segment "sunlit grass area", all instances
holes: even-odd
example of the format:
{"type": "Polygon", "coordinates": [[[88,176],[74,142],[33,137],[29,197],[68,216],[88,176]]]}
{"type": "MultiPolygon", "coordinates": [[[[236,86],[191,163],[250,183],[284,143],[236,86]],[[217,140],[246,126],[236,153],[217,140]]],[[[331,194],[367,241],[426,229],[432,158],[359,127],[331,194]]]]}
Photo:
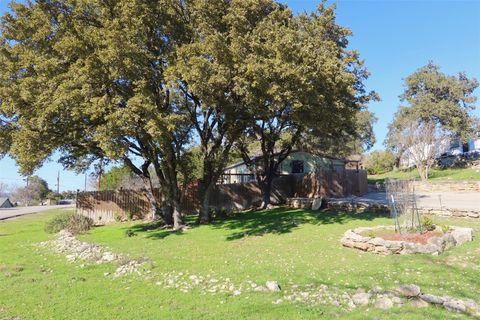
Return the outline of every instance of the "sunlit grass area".
{"type": "MultiPolygon", "coordinates": [[[[0,223],[0,319],[17,316],[27,319],[282,319],[317,319],[321,318],[362,319],[439,319],[466,318],[465,315],[450,313],[441,308],[430,307],[418,309],[407,306],[385,310],[363,307],[348,311],[332,305],[313,305],[288,301],[278,304],[271,303],[296,287],[325,285],[343,291],[352,292],[359,288],[370,289],[376,286],[389,289],[405,283],[416,283],[424,292],[477,300],[480,289],[480,239],[452,249],[439,256],[422,255],[382,256],[341,247],[339,240],[346,230],[354,227],[392,224],[389,218],[373,214],[326,213],[282,208],[256,212],[249,212],[205,226],[194,226],[185,232],[151,229],[149,223],[129,222],[94,228],[88,233],[79,237],[83,241],[98,243],[116,252],[150,259],[151,273],[147,276],[127,276],[115,279],[104,274],[115,272],[115,263],[98,265],[80,262],[68,263],[66,257],[35,246],[38,242],[54,237],[43,232],[44,222],[60,211],[39,214],[0,223]],[[172,271],[221,278],[229,278],[234,283],[252,281],[261,284],[269,280],[278,281],[282,288],[282,292],[244,292],[239,296],[223,293],[211,294],[198,289],[185,292],[156,285],[159,274],[172,271]],[[133,230],[136,236],[126,237],[126,230],[133,230]]],[[[473,227],[478,234],[480,230],[480,222],[474,220],[442,219],[436,223],[473,227]]]]}
{"type": "MultiPolygon", "coordinates": [[[[480,181],[480,169],[472,168],[451,168],[443,169],[435,168],[431,170],[429,177],[430,182],[458,181],[480,181]]],[[[384,174],[374,175],[369,175],[368,178],[369,182],[383,182],[386,178],[401,179],[420,179],[417,169],[410,169],[408,170],[404,170],[392,171],[384,174]]]]}

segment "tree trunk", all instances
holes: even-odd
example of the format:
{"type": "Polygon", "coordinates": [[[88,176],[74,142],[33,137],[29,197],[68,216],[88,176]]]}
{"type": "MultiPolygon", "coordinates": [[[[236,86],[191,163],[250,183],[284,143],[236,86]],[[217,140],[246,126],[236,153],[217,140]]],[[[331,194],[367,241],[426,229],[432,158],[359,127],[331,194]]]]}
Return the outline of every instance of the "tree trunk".
{"type": "Polygon", "coordinates": [[[154,195],[153,188],[150,181],[147,184],[145,191],[145,195],[147,198],[150,204],[150,210],[151,218],[152,220],[156,220],[160,218],[163,219],[163,211],[160,207],[159,203],[154,195]]]}
{"type": "Polygon", "coordinates": [[[181,230],[184,225],[180,209],[180,205],[178,201],[174,199],[173,201],[172,210],[173,225],[175,230],[181,230]]]}
{"type": "Polygon", "coordinates": [[[202,204],[200,210],[198,222],[200,224],[208,224],[211,222],[210,207],[210,200],[211,194],[213,187],[212,182],[208,182],[204,181],[206,182],[202,182],[201,189],[201,194],[202,204]]]}
{"type": "Polygon", "coordinates": [[[170,203],[165,198],[162,202],[162,210],[164,223],[167,225],[172,225],[174,224],[173,217],[173,212],[174,210],[170,203]]]}
{"type": "Polygon", "coordinates": [[[426,169],[425,168],[423,164],[419,162],[418,164],[417,162],[417,169],[419,173],[420,177],[422,181],[426,181],[425,172],[426,169]]]}
{"type": "Polygon", "coordinates": [[[268,175],[266,179],[261,185],[263,196],[263,201],[261,205],[262,210],[263,209],[267,209],[271,202],[271,197],[272,181],[273,179],[271,175],[268,175]]]}

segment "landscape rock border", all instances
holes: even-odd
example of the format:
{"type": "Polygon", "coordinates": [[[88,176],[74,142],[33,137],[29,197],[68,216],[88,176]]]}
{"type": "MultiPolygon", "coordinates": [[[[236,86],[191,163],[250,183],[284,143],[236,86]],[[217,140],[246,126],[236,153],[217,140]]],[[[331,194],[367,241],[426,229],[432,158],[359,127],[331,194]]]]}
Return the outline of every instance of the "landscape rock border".
{"type": "Polygon", "coordinates": [[[383,290],[379,288],[374,288],[367,292],[360,289],[352,298],[355,304],[366,306],[372,304],[375,308],[384,309],[389,309],[395,306],[402,306],[408,304],[417,308],[421,308],[431,306],[441,306],[451,312],[463,313],[478,317],[480,314],[480,305],[471,299],[464,299],[464,300],[447,296],[439,296],[423,293],[420,287],[414,284],[404,284],[392,290],[383,290]]]}
{"type": "MultiPolygon", "coordinates": [[[[431,305],[440,306],[451,312],[463,313],[475,316],[480,316],[480,305],[471,299],[460,299],[447,296],[439,296],[423,293],[418,285],[410,284],[401,285],[393,290],[386,290],[376,287],[367,292],[363,289],[358,289],[354,292],[341,290],[335,287],[330,287],[324,284],[317,285],[309,284],[303,288],[292,283],[284,289],[277,281],[267,281],[264,286],[250,280],[236,286],[229,278],[215,277],[210,275],[204,276],[180,272],[159,273],[162,280],[155,283],[165,288],[177,289],[184,292],[196,289],[203,289],[204,294],[228,293],[234,296],[240,296],[243,292],[274,293],[281,293],[283,297],[272,302],[274,304],[286,302],[294,302],[312,304],[328,304],[346,308],[347,310],[370,305],[376,308],[385,310],[394,307],[400,307],[408,303],[412,306],[419,308],[431,305]]],[[[137,274],[142,276],[150,270],[141,274],[144,262],[128,259],[126,255],[112,253],[102,246],[81,241],[77,239],[69,232],[64,230],[59,233],[55,239],[40,243],[40,247],[52,248],[56,251],[65,254],[70,262],[81,260],[93,261],[98,264],[113,262],[121,263],[114,275],[118,276],[130,274],[137,274]]],[[[457,228],[452,230],[452,237],[460,242],[467,241],[465,230],[471,228],[457,228]],[[456,230],[459,234],[453,234],[456,230]]],[[[363,231],[370,228],[356,228],[363,231]]]]}
{"type": "Polygon", "coordinates": [[[429,239],[427,244],[421,244],[412,242],[402,241],[386,240],[380,237],[370,237],[361,234],[363,233],[383,229],[394,229],[394,226],[379,226],[375,227],[361,227],[347,230],[340,240],[343,246],[373,253],[386,255],[401,254],[410,254],[423,253],[437,255],[450,248],[473,240],[473,228],[450,227],[450,230],[439,237],[433,237],[429,239]]]}
{"type": "Polygon", "coordinates": [[[99,245],[83,242],[79,240],[70,232],[66,230],[62,230],[57,234],[55,239],[42,242],[38,245],[41,247],[51,248],[56,252],[64,254],[69,262],[74,262],[78,260],[89,261],[99,264],[114,262],[119,264],[113,276],[117,277],[133,273],[140,275],[146,271],[144,267],[145,259],[143,261],[131,259],[125,255],[114,253],[99,245]]]}

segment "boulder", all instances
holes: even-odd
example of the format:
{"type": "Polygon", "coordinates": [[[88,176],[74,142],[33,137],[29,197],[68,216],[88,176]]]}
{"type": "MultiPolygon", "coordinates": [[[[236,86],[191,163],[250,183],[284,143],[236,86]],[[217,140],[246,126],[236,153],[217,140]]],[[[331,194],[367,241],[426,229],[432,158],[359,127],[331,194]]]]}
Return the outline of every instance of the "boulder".
{"type": "Polygon", "coordinates": [[[273,292],[277,292],[281,290],[281,288],[279,284],[275,281],[267,281],[266,283],[266,287],[269,291],[273,292]]]}
{"type": "Polygon", "coordinates": [[[396,290],[399,294],[405,297],[410,298],[419,296],[421,292],[419,286],[412,284],[406,284],[408,285],[403,285],[399,286],[396,290]]]}
{"type": "Polygon", "coordinates": [[[410,303],[413,307],[420,308],[424,308],[429,306],[429,303],[427,302],[422,299],[418,298],[415,298],[411,300],[410,303]]]}
{"type": "Polygon", "coordinates": [[[443,303],[443,306],[448,310],[454,312],[462,313],[466,312],[467,309],[463,301],[459,300],[457,300],[451,299],[453,300],[448,300],[443,303]]]}
{"type": "Polygon", "coordinates": [[[465,228],[455,227],[451,233],[451,234],[455,240],[457,245],[460,245],[466,242],[474,240],[473,239],[473,229],[471,228],[465,228]]]}
{"type": "Polygon", "coordinates": [[[318,210],[320,209],[322,205],[323,197],[317,197],[319,198],[314,198],[312,202],[311,209],[314,210],[318,210]]]}
{"type": "Polygon", "coordinates": [[[393,303],[391,299],[385,296],[382,296],[378,298],[375,304],[375,308],[384,309],[384,310],[389,309],[393,307],[393,303]]]}
{"type": "Polygon", "coordinates": [[[371,296],[369,293],[365,293],[359,292],[361,293],[357,293],[352,296],[352,299],[355,304],[360,306],[367,305],[369,304],[371,296]]]}
{"type": "Polygon", "coordinates": [[[465,299],[464,304],[467,310],[467,312],[475,316],[480,316],[480,305],[479,305],[475,302],[472,300],[466,300],[465,299]]]}
{"type": "Polygon", "coordinates": [[[422,294],[418,297],[428,303],[435,304],[443,304],[447,299],[443,297],[429,294],[422,294]]]}

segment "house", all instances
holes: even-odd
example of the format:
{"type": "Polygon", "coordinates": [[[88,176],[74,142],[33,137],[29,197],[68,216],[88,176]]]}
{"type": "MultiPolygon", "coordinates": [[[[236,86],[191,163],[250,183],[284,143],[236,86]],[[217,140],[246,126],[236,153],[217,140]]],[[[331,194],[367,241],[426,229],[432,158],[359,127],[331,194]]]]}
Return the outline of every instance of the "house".
{"type": "Polygon", "coordinates": [[[0,198],[0,208],[9,208],[14,207],[14,206],[9,199],[10,198],[0,198]]]}
{"type": "Polygon", "coordinates": [[[475,152],[473,151],[480,152],[480,138],[476,138],[478,139],[469,139],[468,146],[469,152],[475,152]]]}
{"type": "MultiPolygon", "coordinates": [[[[347,160],[330,157],[320,156],[302,151],[293,151],[280,165],[278,175],[288,175],[303,174],[323,170],[344,171],[347,160]]],[[[226,167],[220,183],[243,183],[251,181],[255,181],[255,177],[244,162],[242,161],[230,165],[226,167]]],[[[253,158],[254,162],[259,162],[261,157],[260,155],[253,158]]]]}
{"type": "MultiPolygon", "coordinates": [[[[435,147],[435,158],[443,165],[450,165],[456,158],[461,157],[465,157],[469,155],[478,155],[480,152],[480,139],[469,139],[468,143],[463,143],[462,140],[445,138],[435,147]]],[[[416,165],[415,158],[413,152],[419,152],[414,148],[409,148],[402,156],[400,163],[401,167],[408,168],[414,167],[416,165]]],[[[428,154],[433,146],[431,145],[426,145],[423,151],[424,154],[428,154]]],[[[418,154],[420,158],[425,157],[421,155],[423,154],[418,154]]]]}

